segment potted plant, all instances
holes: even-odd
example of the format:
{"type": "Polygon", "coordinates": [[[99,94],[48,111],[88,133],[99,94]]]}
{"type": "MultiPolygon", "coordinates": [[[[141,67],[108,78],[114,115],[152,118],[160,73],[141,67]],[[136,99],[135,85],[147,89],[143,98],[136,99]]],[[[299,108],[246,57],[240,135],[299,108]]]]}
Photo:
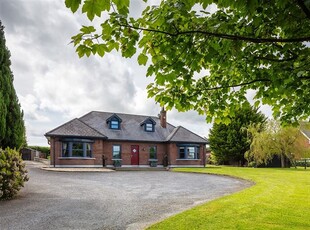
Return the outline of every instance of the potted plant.
{"type": "Polygon", "coordinates": [[[113,159],[113,166],[116,167],[121,167],[122,165],[122,159],[113,159]]]}
{"type": "Polygon", "coordinates": [[[157,167],[158,160],[156,159],[149,159],[149,163],[150,167],[157,167]]]}

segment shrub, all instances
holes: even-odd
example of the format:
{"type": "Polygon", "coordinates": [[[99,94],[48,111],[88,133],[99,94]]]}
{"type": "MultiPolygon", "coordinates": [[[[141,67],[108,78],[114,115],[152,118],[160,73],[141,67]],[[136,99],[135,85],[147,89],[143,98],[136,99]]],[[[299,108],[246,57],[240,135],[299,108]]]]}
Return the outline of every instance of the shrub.
{"type": "Polygon", "coordinates": [[[24,182],[28,180],[27,171],[25,168],[25,163],[23,162],[21,157],[19,153],[15,150],[8,148],[4,150],[0,149],[0,200],[3,200],[10,199],[15,195],[16,195],[20,188],[24,186],[24,182]]]}
{"type": "Polygon", "coordinates": [[[250,167],[255,168],[253,167],[257,167],[257,165],[255,161],[250,161],[247,166],[250,167]]]}
{"type": "Polygon", "coordinates": [[[219,165],[218,159],[217,159],[216,155],[212,152],[211,151],[210,157],[208,159],[207,163],[210,164],[215,165],[219,165]]]}

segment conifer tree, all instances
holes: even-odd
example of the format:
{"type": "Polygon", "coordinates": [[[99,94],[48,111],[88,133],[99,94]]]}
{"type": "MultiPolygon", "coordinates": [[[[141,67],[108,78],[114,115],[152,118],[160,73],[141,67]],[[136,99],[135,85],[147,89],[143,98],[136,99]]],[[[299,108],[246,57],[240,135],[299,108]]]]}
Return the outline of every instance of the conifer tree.
{"type": "Polygon", "coordinates": [[[25,138],[25,129],[23,117],[23,112],[20,105],[14,88],[13,81],[14,79],[13,74],[10,68],[11,64],[10,57],[10,53],[6,46],[6,42],[4,34],[4,27],[0,20],[0,148],[7,148],[5,147],[15,148],[19,149],[22,145],[26,143],[25,138]]]}
{"type": "Polygon", "coordinates": [[[247,133],[247,129],[251,124],[255,125],[264,123],[266,119],[264,115],[256,109],[252,107],[248,104],[246,104],[237,112],[233,118],[231,118],[231,122],[228,124],[218,123],[220,124],[215,123],[210,131],[209,140],[212,154],[218,164],[239,164],[240,166],[244,165],[246,160],[244,155],[250,148],[250,144],[251,142],[247,133]]]}

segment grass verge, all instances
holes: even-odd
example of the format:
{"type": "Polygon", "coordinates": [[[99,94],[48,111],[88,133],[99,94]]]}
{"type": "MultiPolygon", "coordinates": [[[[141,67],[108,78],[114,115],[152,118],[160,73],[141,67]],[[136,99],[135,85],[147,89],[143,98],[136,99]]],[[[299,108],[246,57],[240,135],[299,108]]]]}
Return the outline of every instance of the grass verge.
{"type": "Polygon", "coordinates": [[[176,169],[173,171],[182,172],[209,173],[214,174],[227,175],[253,181],[255,185],[251,187],[234,194],[217,199],[171,217],[148,228],[149,229],[233,229],[310,229],[310,170],[305,170],[300,168],[296,169],[247,168],[229,167],[211,167],[207,168],[184,168],[176,169]]]}

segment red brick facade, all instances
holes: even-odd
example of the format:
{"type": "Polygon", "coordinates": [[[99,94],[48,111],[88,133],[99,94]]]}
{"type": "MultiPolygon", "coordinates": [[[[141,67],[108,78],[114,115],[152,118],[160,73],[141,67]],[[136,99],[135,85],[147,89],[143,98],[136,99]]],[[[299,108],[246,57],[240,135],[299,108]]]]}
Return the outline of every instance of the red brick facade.
{"type": "Polygon", "coordinates": [[[309,139],[303,134],[301,134],[302,145],[307,148],[310,148],[310,139],[309,139]]]}
{"type": "Polygon", "coordinates": [[[140,142],[136,142],[104,140],[96,140],[92,145],[92,157],[90,158],[66,157],[62,157],[62,143],[60,139],[56,137],[51,137],[50,140],[51,165],[60,166],[74,166],[97,167],[103,167],[103,156],[105,159],[105,166],[113,166],[112,153],[112,145],[121,145],[121,157],[123,166],[131,166],[131,147],[134,145],[139,147],[139,166],[149,166],[149,150],[151,146],[156,146],[157,151],[157,155],[158,165],[161,166],[163,165],[163,159],[166,154],[168,158],[168,165],[173,167],[182,166],[204,166],[205,160],[205,146],[202,144],[199,145],[199,159],[192,160],[184,159],[179,159],[179,152],[178,148],[177,143],[162,143],[140,142]]]}
{"type": "Polygon", "coordinates": [[[167,145],[167,149],[169,165],[174,166],[180,166],[184,165],[188,166],[193,165],[198,165],[203,166],[205,161],[205,146],[202,144],[200,144],[199,153],[199,159],[190,160],[188,159],[179,159],[179,156],[178,147],[176,143],[170,143],[168,144],[167,145]]]}

